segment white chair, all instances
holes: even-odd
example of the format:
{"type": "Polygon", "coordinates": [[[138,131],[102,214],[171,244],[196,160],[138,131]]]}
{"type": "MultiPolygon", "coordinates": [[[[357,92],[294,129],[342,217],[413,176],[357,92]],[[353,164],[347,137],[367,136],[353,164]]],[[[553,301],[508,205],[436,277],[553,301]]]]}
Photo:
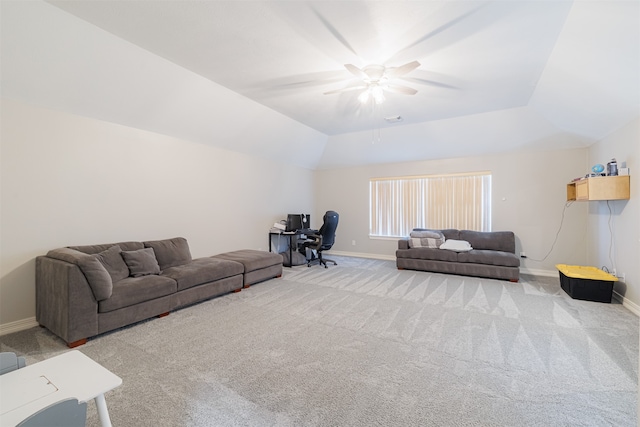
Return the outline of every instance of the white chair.
{"type": "Polygon", "coordinates": [[[18,356],[12,352],[0,352],[0,375],[4,374],[23,367],[26,366],[26,361],[24,357],[18,356]]]}
{"type": "Polygon", "coordinates": [[[35,413],[19,423],[16,427],[86,427],[86,421],[87,403],[79,403],[77,399],[68,399],[53,404],[35,413]]]}

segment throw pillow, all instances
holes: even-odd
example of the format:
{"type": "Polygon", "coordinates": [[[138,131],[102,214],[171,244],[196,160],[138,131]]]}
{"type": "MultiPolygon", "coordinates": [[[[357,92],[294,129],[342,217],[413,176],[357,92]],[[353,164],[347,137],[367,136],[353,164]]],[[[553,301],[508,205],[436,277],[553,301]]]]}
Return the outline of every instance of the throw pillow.
{"type": "Polygon", "coordinates": [[[122,251],[121,254],[129,270],[132,277],[139,277],[149,275],[155,275],[160,274],[160,268],[156,259],[153,248],[146,248],[133,251],[122,251]]]}
{"type": "Polygon", "coordinates": [[[468,241],[451,239],[447,239],[440,247],[440,249],[444,249],[459,252],[465,252],[470,251],[473,249],[468,241]]]}
{"type": "Polygon", "coordinates": [[[121,255],[121,246],[115,245],[104,251],[92,256],[98,259],[98,260],[105,268],[111,277],[112,282],[116,282],[129,276],[129,269],[127,265],[124,261],[121,255]]]}
{"type": "Polygon", "coordinates": [[[410,233],[409,246],[411,248],[417,248],[421,247],[432,248],[439,248],[445,241],[444,235],[438,231],[428,231],[413,231],[410,233]]]}
{"type": "Polygon", "coordinates": [[[94,295],[96,301],[101,301],[110,297],[113,290],[113,283],[111,277],[103,265],[99,262],[97,258],[90,255],[86,255],[79,258],[77,265],[85,276],[94,295]]]}
{"type": "Polygon", "coordinates": [[[181,237],[156,241],[148,241],[143,243],[146,248],[153,248],[157,260],[161,270],[164,270],[171,267],[187,264],[192,261],[192,258],[188,244],[186,239],[181,237]]]}

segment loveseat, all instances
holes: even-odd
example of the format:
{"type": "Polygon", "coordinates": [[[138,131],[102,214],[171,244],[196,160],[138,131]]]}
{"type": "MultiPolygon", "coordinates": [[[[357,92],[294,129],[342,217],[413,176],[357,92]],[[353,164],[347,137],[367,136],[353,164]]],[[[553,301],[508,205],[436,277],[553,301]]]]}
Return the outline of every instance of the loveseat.
{"type": "Polygon", "coordinates": [[[450,229],[438,230],[414,229],[409,237],[398,240],[398,248],[396,252],[396,264],[398,269],[407,269],[509,280],[516,283],[519,279],[519,271],[520,261],[515,252],[515,237],[513,232],[505,231],[490,232],[450,229]],[[446,242],[455,244],[450,245],[446,242]]]}
{"type": "Polygon", "coordinates": [[[282,255],[261,251],[245,250],[209,257],[192,259],[187,239],[179,237],[173,239],[139,242],[125,242],[84,246],[73,246],[51,250],[47,254],[36,258],[36,321],[60,337],[71,347],[84,344],[88,338],[156,316],[162,317],[172,310],[230,292],[236,292],[249,285],[247,277],[254,283],[274,277],[280,277],[282,273],[282,255]]]}

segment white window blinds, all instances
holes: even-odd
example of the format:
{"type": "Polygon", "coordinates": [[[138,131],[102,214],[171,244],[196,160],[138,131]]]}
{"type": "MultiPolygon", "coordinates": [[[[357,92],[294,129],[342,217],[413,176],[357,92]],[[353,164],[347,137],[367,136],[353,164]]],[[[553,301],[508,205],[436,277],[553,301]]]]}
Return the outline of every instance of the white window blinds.
{"type": "Polygon", "coordinates": [[[488,171],[482,173],[375,179],[370,180],[370,236],[393,237],[407,236],[413,228],[445,229],[450,228],[484,231],[491,231],[491,175],[488,171]]]}

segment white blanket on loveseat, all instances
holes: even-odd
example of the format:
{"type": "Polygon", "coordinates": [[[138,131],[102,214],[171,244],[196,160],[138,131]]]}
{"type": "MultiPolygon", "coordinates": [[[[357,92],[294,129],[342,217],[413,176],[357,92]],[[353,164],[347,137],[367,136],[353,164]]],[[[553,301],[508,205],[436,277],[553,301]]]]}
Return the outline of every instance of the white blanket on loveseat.
{"type": "Polygon", "coordinates": [[[451,239],[448,239],[438,248],[443,249],[450,250],[458,252],[465,252],[470,251],[473,249],[468,241],[451,239]]]}

